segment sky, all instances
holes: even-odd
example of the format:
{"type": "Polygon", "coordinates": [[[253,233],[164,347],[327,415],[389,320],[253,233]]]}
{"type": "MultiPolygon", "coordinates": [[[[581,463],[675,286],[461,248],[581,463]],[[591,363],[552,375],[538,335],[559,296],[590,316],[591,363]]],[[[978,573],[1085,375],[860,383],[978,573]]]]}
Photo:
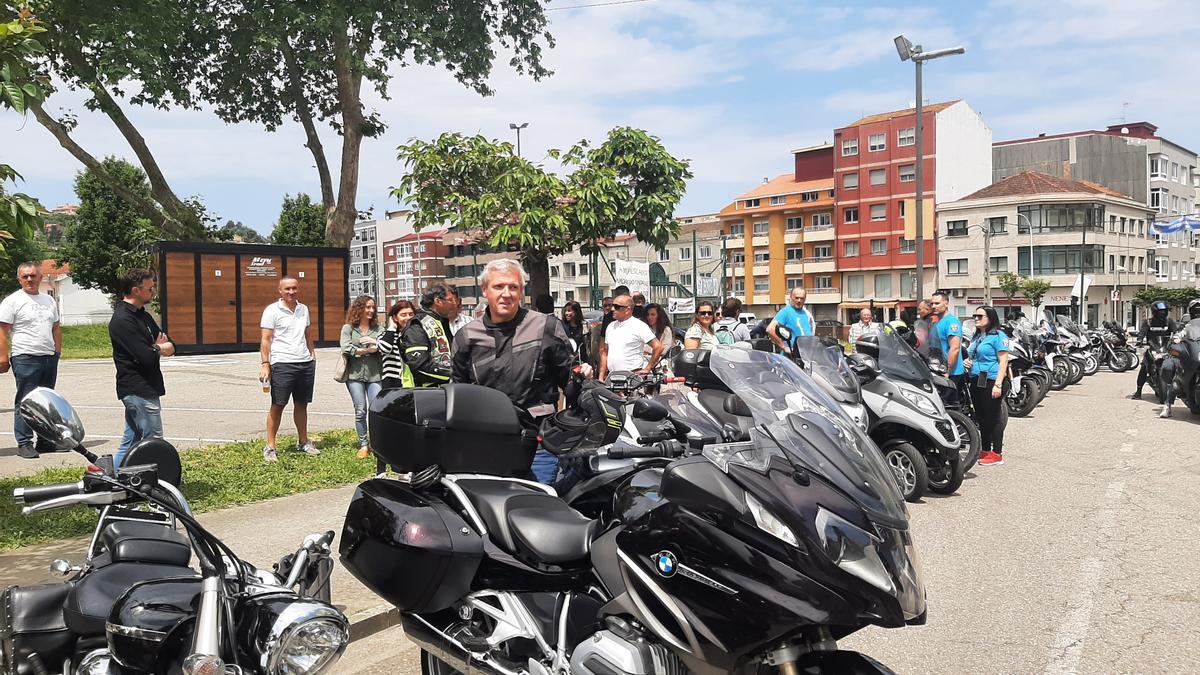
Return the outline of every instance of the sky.
{"type": "MultiPolygon", "coordinates": [[[[368,91],[365,97],[389,126],[386,134],[363,144],[358,208],[378,214],[402,206],[388,194],[403,174],[394,149],[411,138],[431,139],[448,130],[514,140],[509,122],[529,122],[521,137],[523,155],[537,161],[551,148],[565,148],[584,138],[598,142],[615,126],[634,125],[660,138],[670,153],[689,160],[694,176],[676,213],[682,216],[715,212],[764,179],[790,171],[793,149],[830,141],[834,130],[864,115],[909,107],[913,101],[913,66],[898,59],[891,39],[901,32],[927,50],[963,45],[967,53],[930,62],[925,68],[924,97],[928,102],[964,99],[984,117],[996,141],[1146,120],[1158,125],[1160,135],[1193,150],[1200,150],[1200,91],[1191,68],[1192,31],[1200,24],[1200,3],[1183,0],[1007,0],[912,3],[864,2],[814,3],[795,0],[644,0],[577,8],[603,0],[560,0],[549,3],[550,29],[558,45],[544,58],[553,75],[539,82],[517,74],[500,58],[489,81],[496,95],[484,98],[457,83],[443,68],[396,66],[387,101],[368,91]]],[[[236,220],[269,234],[285,194],[319,194],[318,178],[297,123],[270,133],[253,124],[226,125],[208,111],[157,110],[128,105],[127,112],[146,139],[178,195],[198,195],[221,220],[236,220]]],[[[48,207],[76,202],[71,185],[80,166],[34,119],[0,113],[6,161],[26,177],[19,189],[37,197],[48,207]]],[[[133,156],[107,117],[84,110],[79,93],[64,91],[49,98],[47,111],[77,114],[76,140],[94,155],[133,156]]],[[[339,154],[339,138],[330,130],[322,135],[331,160],[339,154]]]]}

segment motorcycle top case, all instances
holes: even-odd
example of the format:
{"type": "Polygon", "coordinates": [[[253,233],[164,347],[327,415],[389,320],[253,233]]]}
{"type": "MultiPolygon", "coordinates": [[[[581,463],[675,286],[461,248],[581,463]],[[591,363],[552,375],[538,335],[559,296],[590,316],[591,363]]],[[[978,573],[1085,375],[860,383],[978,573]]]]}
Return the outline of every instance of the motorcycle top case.
{"type": "Polygon", "coordinates": [[[36,586],[9,586],[0,597],[0,675],[32,675],[35,671],[29,657],[36,652],[46,667],[55,668],[71,653],[76,637],[69,632],[63,617],[63,604],[74,583],[56,583],[36,586]]]}
{"type": "Polygon", "coordinates": [[[674,372],[676,376],[685,378],[687,385],[705,388],[714,388],[728,390],[726,386],[712,371],[710,365],[710,350],[704,349],[685,349],[677,356],[674,362],[674,372]]]}
{"type": "Polygon", "coordinates": [[[340,555],[343,565],[367,587],[400,610],[408,612],[431,612],[445,609],[470,592],[473,579],[483,556],[484,540],[449,506],[432,494],[414,490],[396,480],[374,479],[360,485],[349,505],[340,542],[340,555]]]}
{"type": "Polygon", "coordinates": [[[524,432],[516,409],[505,394],[495,389],[469,384],[448,384],[437,388],[404,388],[385,390],[372,401],[369,413],[370,440],[375,451],[398,472],[415,472],[437,464],[445,473],[475,473],[503,476],[511,476],[528,473],[537,441],[524,432]]]}

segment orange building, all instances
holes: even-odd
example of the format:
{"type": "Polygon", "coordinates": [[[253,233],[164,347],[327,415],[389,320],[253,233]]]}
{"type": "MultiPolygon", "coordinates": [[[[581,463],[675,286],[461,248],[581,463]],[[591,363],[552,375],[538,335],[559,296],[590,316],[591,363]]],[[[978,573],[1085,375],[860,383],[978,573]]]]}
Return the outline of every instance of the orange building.
{"type": "Polygon", "coordinates": [[[841,293],[836,283],[835,232],[833,223],[834,207],[834,182],[832,176],[797,181],[805,173],[799,170],[768,181],[740,196],[720,212],[721,229],[725,236],[730,295],[742,299],[748,310],[763,318],[785,304],[792,288],[803,287],[809,292],[807,302],[816,319],[836,319],[841,293]]]}

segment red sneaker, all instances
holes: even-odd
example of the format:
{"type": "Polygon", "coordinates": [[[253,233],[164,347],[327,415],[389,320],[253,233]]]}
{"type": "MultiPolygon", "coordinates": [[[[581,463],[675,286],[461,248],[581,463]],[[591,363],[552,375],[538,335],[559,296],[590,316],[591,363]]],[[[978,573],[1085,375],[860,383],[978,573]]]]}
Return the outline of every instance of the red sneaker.
{"type": "Polygon", "coordinates": [[[977,463],[982,466],[991,466],[1003,464],[1004,460],[1002,455],[993,451],[983,451],[977,463]]]}

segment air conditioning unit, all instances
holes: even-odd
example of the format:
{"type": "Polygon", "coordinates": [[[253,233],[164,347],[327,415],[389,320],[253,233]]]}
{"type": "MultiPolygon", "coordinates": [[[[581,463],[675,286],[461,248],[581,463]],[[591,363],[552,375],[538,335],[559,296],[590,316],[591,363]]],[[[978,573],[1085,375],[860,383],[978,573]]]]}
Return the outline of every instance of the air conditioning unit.
{"type": "Polygon", "coordinates": [[[953,289],[951,292],[952,297],[957,298],[964,298],[968,295],[965,289],[953,289]]]}

